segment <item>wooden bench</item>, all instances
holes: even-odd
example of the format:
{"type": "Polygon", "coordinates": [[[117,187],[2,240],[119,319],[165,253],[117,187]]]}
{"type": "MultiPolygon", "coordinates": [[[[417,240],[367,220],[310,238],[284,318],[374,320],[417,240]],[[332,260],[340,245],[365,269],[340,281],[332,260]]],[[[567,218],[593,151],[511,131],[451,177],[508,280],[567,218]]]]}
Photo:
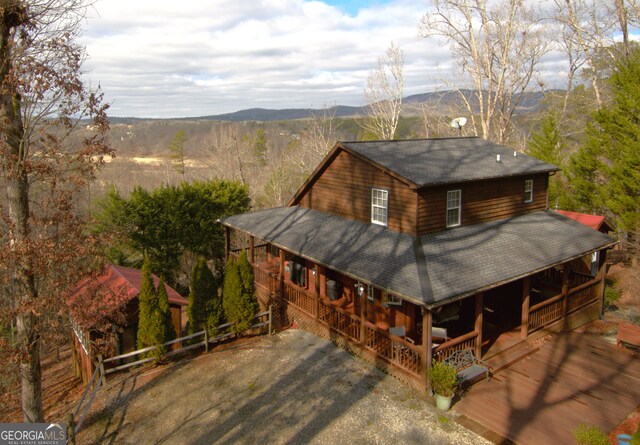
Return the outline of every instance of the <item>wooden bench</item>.
{"type": "Polygon", "coordinates": [[[472,384],[479,380],[484,374],[489,382],[491,376],[489,366],[480,359],[476,358],[472,349],[465,349],[456,351],[443,361],[445,363],[452,366],[456,369],[458,377],[462,386],[467,386],[472,384]]]}
{"type": "Polygon", "coordinates": [[[618,331],[616,338],[617,342],[617,346],[620,347],[624,344],[630,345],[636,348],[640,348],[640,326],[633,325],[628,323],[620,323],[618,331]]]}

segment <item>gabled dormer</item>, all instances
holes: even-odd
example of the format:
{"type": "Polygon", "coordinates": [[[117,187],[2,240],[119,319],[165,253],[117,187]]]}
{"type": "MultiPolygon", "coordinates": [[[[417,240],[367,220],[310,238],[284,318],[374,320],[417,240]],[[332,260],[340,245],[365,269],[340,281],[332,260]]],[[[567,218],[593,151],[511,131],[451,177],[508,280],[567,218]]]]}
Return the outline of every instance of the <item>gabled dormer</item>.
{"type": "Polygon", "coordinates": [[[394,231],[417,235],[509,217],[546,209],[548,176],[559,169],[555,166],[478,138],[449,138],[443,139],[361,142],[339,142],[294,196],[289,204],[313,209],[362,222],[385,226],[394,231]]]}

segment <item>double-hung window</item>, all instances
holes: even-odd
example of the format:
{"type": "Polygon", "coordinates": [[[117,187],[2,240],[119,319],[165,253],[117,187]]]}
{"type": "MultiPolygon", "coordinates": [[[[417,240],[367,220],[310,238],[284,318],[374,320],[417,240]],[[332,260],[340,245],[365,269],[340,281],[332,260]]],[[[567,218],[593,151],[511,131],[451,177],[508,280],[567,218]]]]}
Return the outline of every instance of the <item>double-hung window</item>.
{"type": "Polygon", "coordinates": [[[525,180],[524,189],[524,201],[525,203],[529,203],[533,202],[533,180],[529,179],[530,180],[525,180]]]}
{"type": "Polygon", "coordinates": [[[367,297],[370,302],[374,302],[375,300],[374,286],[370,284],[368,285],[367,286],[367,297]]]}
{"type": "Polygon", "coordinates": [[[446,227],[455,227],[461,225],[461,190],[451,190],[447,192],[446,222],[446,227]]]}
{"type": "Polygon", "coordinates": [[[386,190],[373,188],[371,196],[371,223],[387,226],[388,206],[388,191],[386,190]]]}

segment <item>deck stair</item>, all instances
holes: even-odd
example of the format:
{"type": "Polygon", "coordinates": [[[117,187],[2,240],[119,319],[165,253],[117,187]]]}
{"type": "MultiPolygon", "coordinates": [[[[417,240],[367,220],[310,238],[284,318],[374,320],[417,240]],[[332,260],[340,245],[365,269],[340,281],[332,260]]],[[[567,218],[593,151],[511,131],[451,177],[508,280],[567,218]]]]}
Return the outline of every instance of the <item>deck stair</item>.
{"type": "Polygon", "coordinates": [[[538,351],[539,347],[534,345],[528,341],[525,340],[520,342],[494,354],[489,353],[489,354],[483,357],[483,359],[491,368],[492,374],[496,374],[521,360],[538,351]]]}

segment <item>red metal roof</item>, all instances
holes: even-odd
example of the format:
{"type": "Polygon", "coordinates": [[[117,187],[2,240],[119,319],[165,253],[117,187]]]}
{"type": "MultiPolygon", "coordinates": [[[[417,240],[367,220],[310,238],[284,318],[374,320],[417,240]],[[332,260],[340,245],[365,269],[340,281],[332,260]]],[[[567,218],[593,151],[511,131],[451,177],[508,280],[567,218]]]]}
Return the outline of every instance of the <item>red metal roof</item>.
{"type": "MultiPolygon", "coordinates": [[[[77,284],[69,296],[68,304],[75,319],[83,327],[90,327],[101,321],[110,319],[111,314],[117,313],[116,310],[136,299],[139,294],[142,277],[141,271],[131,268],[121,266],[107,265],[103,273],[96,277],[86,277],[77,284]]],[[[165,284],[170,305],[186,306],[189,302],[169,286],[165,284]]],[[[152,275],[156,288],[159,283],[159,277],[152,275]]]]}
{"type": "MultiPolygon", "coordinates": [[[[120,282],[123,280],[129,285],[132,291],[136,291],[134,297],[139,294],[142,277],[142,272],[139,270],[123,266],[109,265],[108,268],[107,275],[114,275],[113,280],[120,282]]],[[[188,305],[188,301],[172,288],[168,285],[165,284],[170,304],[171,303],[183,306],[188,305]]],[[[154,286],[157,288],[159,284],[159,279],[154,273],[153,276],[154,286]]]]}
{"type": "Polygon", "coordinates": [[[594,215],[568,211],[560,210],[555,210],[556,212],[572,219],[578,222],[595,230],[600,230],[604,223],[610,230],[610,225],[606,224],[604,216],[594,215]]]}

